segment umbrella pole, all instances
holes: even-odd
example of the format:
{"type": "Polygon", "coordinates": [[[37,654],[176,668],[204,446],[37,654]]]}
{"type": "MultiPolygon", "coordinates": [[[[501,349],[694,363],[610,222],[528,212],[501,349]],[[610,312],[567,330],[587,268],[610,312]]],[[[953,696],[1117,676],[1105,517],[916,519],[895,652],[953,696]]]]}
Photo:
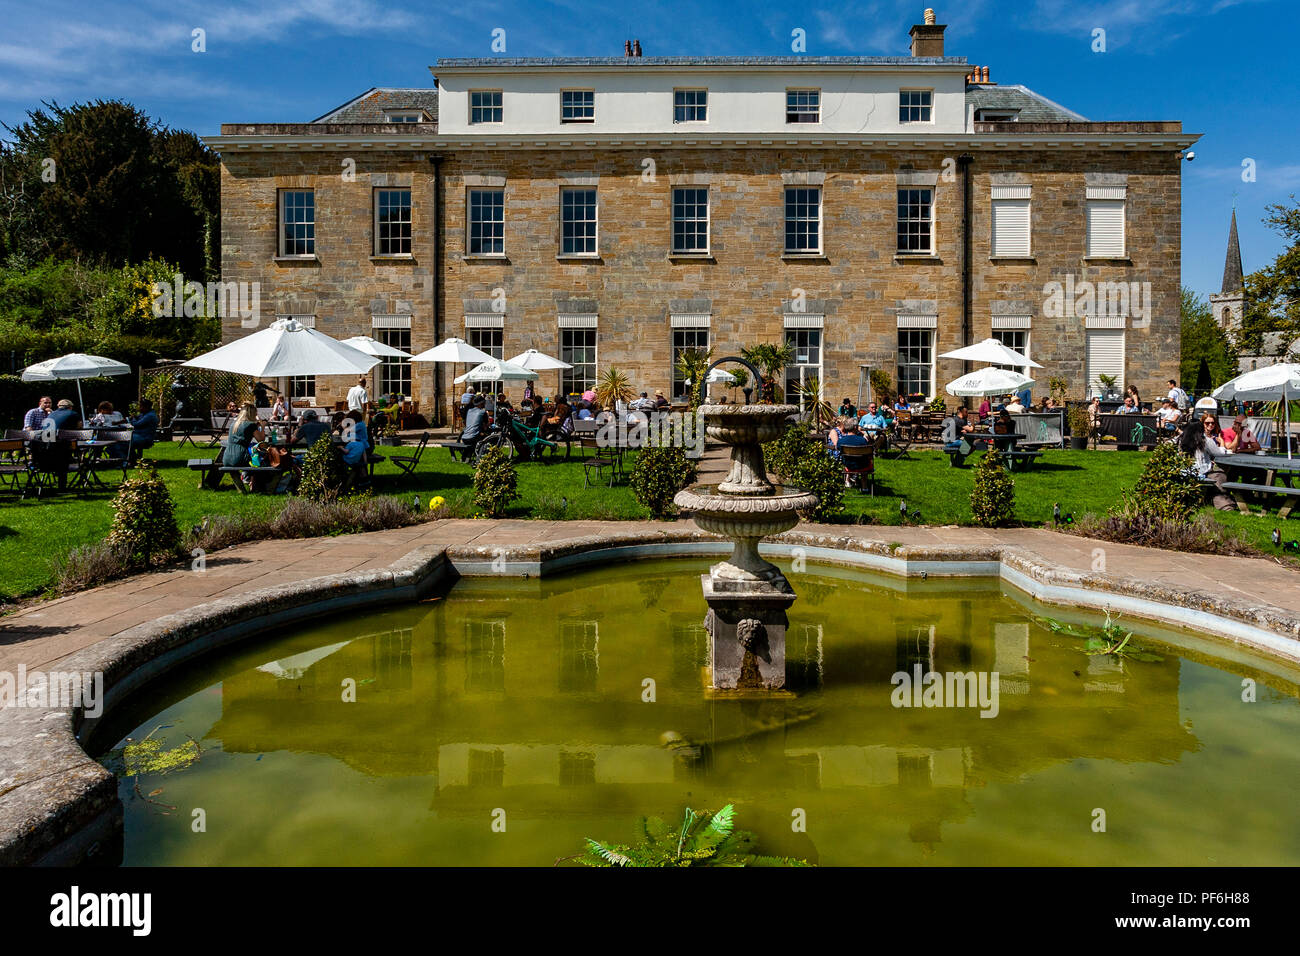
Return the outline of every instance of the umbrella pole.
{"type": "Polygon", "coordinates": [[[77,384],[79,405],[81,416],[81,425],[84,427],[86,421],[84,411],[84,401],[81,388],[80,380],[78,377],[77,384]]]}
{"type": "Polygon", "coordinates": [[[1287,455],[1288,459],[1292,459],[1292,448],[1290,428],[1289,409],[1289,400],[1287,390],[1287,384],[1284,380],[1282,398],[1283,396],[1285,425],[1284,439],[1287,446],[1287,455]]]}

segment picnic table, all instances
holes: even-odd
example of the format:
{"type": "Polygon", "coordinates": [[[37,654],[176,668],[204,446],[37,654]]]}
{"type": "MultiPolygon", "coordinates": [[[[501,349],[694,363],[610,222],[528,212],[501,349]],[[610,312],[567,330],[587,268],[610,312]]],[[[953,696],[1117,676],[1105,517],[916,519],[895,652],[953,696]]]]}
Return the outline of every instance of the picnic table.
{"type": "Polygon", "coordinates": [[[960,449],[949,452],[950,464],[954,467],[961,466],[967,457],[977,451],[985,451],[991,446],[995,447],[1007,457],[1008,467],[1014,469],[1018,466],[1024,467],[1038,457],[1039,452],[1020,452],[1016,450],[1016,444],[1027,436],[1019,433],[998,433],[977,430],[963,434],[961,438],[969,450],[960,449]],[[981,447],[976,447],[977,443],[983,443],[981,447]]]}
{"type": "Polygon", "coordinates": [[[1221,487],[1231,495],[1241,513],[1250,514],[1250,504],[1257,499],[1265,510],[1269,495],[1283,499],[1278,515],[1282,520],[1288,517],[1300,496],[1300,486],[1293,484],[1300,475],[1300,460],[1276,455],[1244,454],[1232,454],[1215,459],[1231,479],[1221,487]]]}
{"type": "Polygon", "coordinates": [[[194,439],[194,433],[205,427],[204,419],[197,417],[173,417],[170,422],[174,438],[179,433],[178,448],[183,448],[187,440],[193,447],[198,447],[194,439]]]}

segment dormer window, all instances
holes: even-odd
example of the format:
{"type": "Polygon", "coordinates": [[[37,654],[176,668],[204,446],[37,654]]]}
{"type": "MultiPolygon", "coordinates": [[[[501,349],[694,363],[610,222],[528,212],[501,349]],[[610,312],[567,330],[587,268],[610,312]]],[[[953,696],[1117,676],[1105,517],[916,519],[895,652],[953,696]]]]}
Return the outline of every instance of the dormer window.
{"type": "Polygon", "coordinates": [[[503,122],[502,90],[473,90],[469,92],[470,100],[470,124],[498,124],[503,122]]]}
{"type": "Polygon", "coordinates": [[[899,92],[899,124],[924,123],[932,123],[933,90],[914,89],[910,90],[904,89],[899,92]]]}
{"type": "Polygon", "coordinates": [[[1008,110],[986,109],[977,109],[975,115],[975,122],[1010,122],[1017,121],[1019,110],[1013,109],[1008,110]]]}
{"type": "Polygon", "coordinates": [[[420,111],[391,111],[386,114],[386,120],[388,123],[399,124],[409,123],[414,124],[425,121],[425,115],[420,111]]]}

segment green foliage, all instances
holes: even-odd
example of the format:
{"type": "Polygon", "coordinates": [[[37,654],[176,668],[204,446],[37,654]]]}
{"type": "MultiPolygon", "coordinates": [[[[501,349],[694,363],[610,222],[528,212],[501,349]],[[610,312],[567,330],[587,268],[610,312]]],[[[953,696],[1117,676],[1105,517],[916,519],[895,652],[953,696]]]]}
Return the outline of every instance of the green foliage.
{"type": "Polygon", "coordinates": [[[1049,394],[1060,404],[1064,404],[1067,396],[1070,385],[1069,379],[1059,376],[1052,376],[1048,378],[1049,394]]]}
{"type": "Polygon", "coordinates": [[[660,818],[642,818],[640,822],[641,842],[636,846],[615,845],[587,838],[585,852],[577,858],[582,865],[597,867],[714,867],[773,866],[796,867],[808,866],[807,861],[758,855],[756,848],[756,839],[751,832],[736,830],[734,805],[728,804],[716,812],[686,809],[680,828],[670,827],[660,818]]]}
{"type": "Polygon", "coordinates": [[[1118,618],[1113,620],[1108,608],[1104,625],[1096,626],[1066,624],[1052,618],[1038,618],[1036,623],[1056,633],[1084,640],[1084,652],[1090,656],[1100,656],[1107,655],[1127,660],[1146,662],[1161,662],[1163,658],[1147,650],[1141,645],[1132,641],[1133,633],[1118,623],[1118,618]]]}
{"type": "Polygon", "coordinates": [[[1133,516],[1149,517],[1184,523],[1189,522],[1204,500],[1200,482],[1192,470],[1193,461],[1172,442],[1157,444],[1145,465],[1142,473],[1132,491],[1123,496],[1117,513],[1133,516]]]}
{"type": "Polygon", "coordinates": [[[781,401],[783,391],[777,383],[777,379],[782,370],[793,361],[796,353],[793,343],[788,342],[778,343],[760,343],[741,349],[741,356],[761,371],[764,380],[758,383],[760,401],[772,402],[781,401]]]}
{"type": "Polygon", "coordinates": [[[690,395],[689,404],[691,409],[697,408],[702,401],[706,384],[705,379],[712,354],[712,349],[684,348],[678,355],[676,362],[676,370],[683,380],[690,382],[690,395]]]}
{"type": "Polygon", "coordinates": [[[974,470],[974,483],[970,501],[975,524],[986,527],[996,527],[1008,524],[1014,519],[1014,481],[1004,467],[1002,454],[997,449],[989,449],[978,461],[974,470]]]}
{"type": "Polygon", "coordinates": [[[487,517],[496,518],[504,515],[508,506],[520,497],[517,490],[518,474],[511,454],[502,448],[492,448],[478,460],[473,477],[474,501],[487,517]]]}
{"type": "Polygon", "coordinates": [[[775,474],[786,484],[814,494],[819,498],[817,507],[802,515],[807,520],[824,521],[842,513],[845,488],[843,467],[828,451],[824,442],[810,433],[806,424],[791,425],[778,439],[763,445],[764,458],[769,471],[775,474]]]}
{"type": "Polygon", "coordinates": [[[617,402],[630,402],[636,395],[628,375],[620,369],[611,366],[603,372],[597,382],[595,387],[596,399],[603,407],[612,410],[617,402]]]}
{"type": "Polygon", "coordinates": [[[1179,380],[1190,391],[1198,380],[1202,362],[1206,362],[1212,387],[1217,387],[1237,375],[1237,351],[1225,331],[1215,319],[1207,302],[1189,288],[1183,287],[1181,291],[1181,346],[1179,380]]]}
{"type": "Polygon", "coordinates": [[[686,456],[683,448],[670,446],[663,447],[655,446],[641,449],[629,478],[629,485],[637,501],[648,509],[655,518],[665,518],[674,511],[673,496],[696,479],[697,464],[686,456]]]}
{"type": "Polygon", "coordinates": [[[1072,436],[1077,437],[1090,435],[1091,423],[1087,407],[1083,405],[1076,404],[1068,406],[1066,416],[1068,425],[1072,436]]]}
{"type": "Polygon", "coordinates": [[[138,568],[174,558],[179,551],[181,540],[175,516],[175,507],[167,487],[154,468],[138,469],[122,483],[113,501],[114,515],[107,542],[127,556],[131,567],[138,568]]]}
{"type": "Polygon", "coordinates": [[[872,369],[869,378],[872,391],[878,404],[890,404],[894,401],[895,393],[892,375],[882,369],[872,369]]]}
{"type": "Polygon", "coordinates": [[[346,466],[340,454],[334,447],[329,435],[322,435],[308,450],[304,456],[301,479],[297,491],[298,495],[310,501],[321,503],[337,500],[346,478],[346,466]]]}
{"type": "Polygon", "coordinates": [[[1291,205],[1269,204],[1263,221],[1284,238],[1285,247],[1271,264],[1245,277],[1245,298],[1242,327],[1235,343],[1244,353],[1259,353],[1263,335],[1269,332],[1284,332],[1289,338],[1300,334],[1300,295],[1295,294],[1300,285],[1300,204],[1292,195],[1291,205]]]}
{"type": "Polygon", "coordinates": [[[796,386],[796,400],[803,410],[804,419],[818,429],[829,428],[836,418],[836,410],[829,401],[824,399],[820,379],[814,375],[796,386]]]}
{"type": "Polygon", "coordinates": [[[938,413],[942,413],[946,412],[946,401],[941,395],[937,395],[934,399],[931,400],[927,406],[927,411],[938,413]]]}
{"type": "Polygon", "coordinates": [[[10,142],[0,150],[0,258],[15,264],[31,264],[49,256],[117,266],[162,257],[179,263],[186,276],[201,280],[214,276],[219,220],[219,160],[193,133],[164,128],[127,102],[97,101],[64,108],[53,102],[27,113],[28,121],[7,129],[10,142]],[[45,175],[48,160],[53,160],[53,176],[45,175]]]}

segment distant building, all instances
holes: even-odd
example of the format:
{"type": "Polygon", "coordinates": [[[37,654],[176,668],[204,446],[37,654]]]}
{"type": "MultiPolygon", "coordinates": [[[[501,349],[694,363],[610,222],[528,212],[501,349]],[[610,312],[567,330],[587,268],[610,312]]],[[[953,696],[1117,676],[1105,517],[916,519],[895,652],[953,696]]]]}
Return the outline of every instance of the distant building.
{"type": "MultiPolygon", "coordinates": [[[[1245,299],[1244,278],[1236,218],[1234,207],[1230,227],[1223,280],[1220,293],[1209,295],[1211,309],[1217,323],[1227,332],[1234,333],[1241,328],[1245,299]]],[[[1239,355],[1239,370],[1243,372],[1288,361],[1300,361],[1300,339],[1293,338],[1289,333],[1267,332],[1262,335],[1259,353],[1239,355]]]]}
{"type": "MultiPolygon", "coordinates": [[[[904,392],[935,396],[966,367],[938,355],[993,335],[1044,366],[1033,374],[1043,392],[1051,375],[1068,379],[1074,395],[1097,390],[1103,373],[1152,394],[1179,371],[1181,153],[1198,139],[1175,122],[1092,122],[1021,85],[998,85],[985,68],[944,53],[944,28],[928,15],[910,30],[910,56],[649,57],[628,43],[622,57],[440,59],[434,89],[373,90],[308,124],[229,124],[207,142],[222,154],[222,279],[261,283],[261,301],[339,338],[366,333],[413,352],[455,335],[506,359],[532,346],[571,363],[572,371],[539,375],[539,392],[581,392],[611,365],[628,372],[636,388],[685,394],[673,359],[687,347],[710,347],[718,358],[757,342],[787,340],[796,347],[785,385],[817,377],[828,399],[859,395],[867,369],[885,369],[904,392]]],[[[411,392],[433,416],[446,417],[454,368],[391,362],[376,368],[377,390],[411,392]]],[[[343,397],[347,379],[295,380],[295,394],[328,404],[343,397]]],[[[232,318],[222,326],[226,341],[251,331],[232,318]]]]}

